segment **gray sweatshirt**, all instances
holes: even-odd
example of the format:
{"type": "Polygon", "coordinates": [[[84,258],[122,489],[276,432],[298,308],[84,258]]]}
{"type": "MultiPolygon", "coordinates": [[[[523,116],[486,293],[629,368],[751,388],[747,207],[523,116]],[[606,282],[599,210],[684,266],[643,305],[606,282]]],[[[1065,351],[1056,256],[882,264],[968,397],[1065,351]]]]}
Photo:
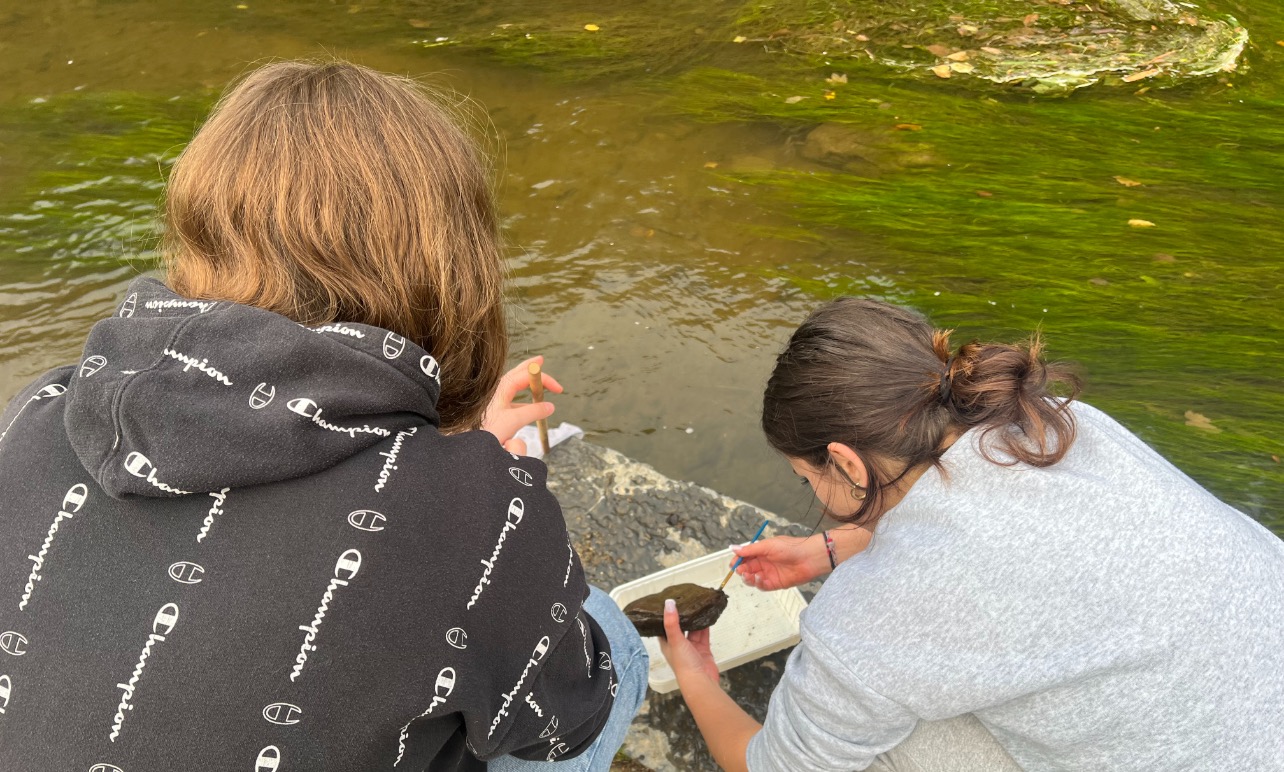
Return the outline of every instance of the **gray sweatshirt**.
{"type": "Polygon", "coordinates": [[[748,765],[752,772],[862,769],[908,736],[918,722],[974,713],[1026,770],[1284,770],[1284,542],[1245,515],[1217,500],[1109,417],[1088,405],[1074,405],[1079,437],[1063,462],[1047,469],[997,466],[980,455],[980,432],[968,432],[944,455],[945,475],[929,470],[878,525],[870,548],[840,565],[803,615],[802,642],[792,654],[763,728],[748,747],[748,765]]]}

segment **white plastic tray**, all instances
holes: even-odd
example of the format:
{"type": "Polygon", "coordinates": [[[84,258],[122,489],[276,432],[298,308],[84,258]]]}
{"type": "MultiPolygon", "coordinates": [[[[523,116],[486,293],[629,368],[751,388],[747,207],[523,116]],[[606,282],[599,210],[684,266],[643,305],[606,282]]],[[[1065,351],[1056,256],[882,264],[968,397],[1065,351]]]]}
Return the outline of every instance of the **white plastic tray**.
{"type": "MultiPolygon", "coordinates": [[[[729,598],[728,607],[710,631],[711,650],[721,672],[798,643],[801,613],[808,605],[796,587],[780,591],[764,592],[745,585],[739,576],[733,576],[724,589],[729,598]]],[[[649,575],[616,587],[609,594],[620,608],[637,599],[659,591],[669,586],[686,582],[716,588],[726,575],[735,556],[727,549],[649,575]]],[[[657,638],[647,637],[644,642],[650,658],[649,686],[658,693],[668,693],[678,688],[676,678],[660,651],[657,638]]]]}

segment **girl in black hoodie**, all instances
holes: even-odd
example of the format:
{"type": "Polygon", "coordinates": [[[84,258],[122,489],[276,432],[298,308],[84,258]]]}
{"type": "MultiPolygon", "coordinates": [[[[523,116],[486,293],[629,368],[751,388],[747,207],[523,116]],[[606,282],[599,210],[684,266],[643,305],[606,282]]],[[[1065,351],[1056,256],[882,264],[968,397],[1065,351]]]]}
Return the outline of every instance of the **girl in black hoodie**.
{"type": "Polygon", "coordinates": [[[137,279],[113,316],[93,326],[81,362],[45,374],[16,397],[0,419],[0,767],[22,772],[53,770],[422,770],[527,768],[520,759],[556,762],[554,769],[606,769],[645,690],[647,655],[612,603],[588,587],[541,463],[515,454],[514,429],[552,409],[512,406],[518,370],[500,387],[506,351],[499,242],[488,171],[472,141],[415,83],[351,65],[286,62],[259,68],[228,93],[173,167],[167,194],[166,282],[137,279]]]}

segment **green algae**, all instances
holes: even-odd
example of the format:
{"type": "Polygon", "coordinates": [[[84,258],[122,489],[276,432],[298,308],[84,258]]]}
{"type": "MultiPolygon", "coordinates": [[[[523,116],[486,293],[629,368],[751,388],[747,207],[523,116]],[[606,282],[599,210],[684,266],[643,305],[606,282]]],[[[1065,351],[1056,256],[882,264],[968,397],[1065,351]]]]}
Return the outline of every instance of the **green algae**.
{"type": "Polygon", "coordinates": [[[13,272],[24,266],[41,273],[60,262],[92,271],[124,262],[148,269],[154,262],[159,229],[156,213],[168,168],[190,136],[197,121],[211,103],[202,99],[164,99],[128,93],[88,94],[73,93],[6,108],[0,114],[0,137],[22,136],[30,154],[22,160],[33,170],[20,178],[23,184],[0,194],[0,256],[13,272]]]}

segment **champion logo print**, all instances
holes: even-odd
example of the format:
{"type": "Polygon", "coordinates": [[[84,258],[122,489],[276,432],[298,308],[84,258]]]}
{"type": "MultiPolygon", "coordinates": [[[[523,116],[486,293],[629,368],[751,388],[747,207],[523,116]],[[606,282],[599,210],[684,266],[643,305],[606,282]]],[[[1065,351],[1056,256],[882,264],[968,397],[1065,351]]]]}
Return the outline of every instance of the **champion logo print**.
{"type": "Polygon", "coordinates": [[[21,414],[30,403],[38,401],[42,399],[60,396],[66,392],[66,387],[61,384],[51,384],[42,388],[25,403],[19,409],[10,423],[0,435],[0,441],[2,441],[17,420],[21,414]]]}
{"type": "Polygon", "coordinates": [[[592,675],[592,660],[589,652],[588,637],[587,630],[581,617],[577,615],[576,620],[583,643],[583,650],[586,660],[586,669],[590,678],[592,675]]]}
{"type": "Polygon", "coordinates": [[[479,562],[484,566],[484,571],[466,607],[469,611],[476,603],[483,591],[485,586],[490,584],[490,575],[499,557],[509,532],[516,530],[524,515],[524,502],[519,498],[513,498],[508,507],[507,517],[489,561],[484,559],[479,562]]]}
{"type": "Polygon", "coordinates": [[[526,703],[530,706],[537,716],[542,718],[544,714],[542,710],[533,697],[533,692],[528,692],[525,698],[526,703]]]}
{"type": "Polygon", "coordinates": [[[222,508],[227,496],[231,489],[226,487],[217,492],[210,492],[208,495],[215,500],[203,521],[202,527],[195,540],[199,543],[207,536],[216,516],[224,513],[222,508]]]}
{"type": "Polygon", "coordinates": [[[524,486],[531,487],[533,483],[533,478],[531,474],[525,470],[518,467],[511,467],[508,471],[515,481],[524,486]]]}
{"type": "Polygon", "coordinates": [[[314,328],[308,328],[318,333],[332,332],[343,335],[360,339],[364,339],[365,333],[350,327],[340,324],[332,324],[314,328]]]}
{"type": "Polygon", "coordinates": [[[183,371],[186,372],[194,368],[229,387],[233,384],[224,373],[213,367],[209,366],[208,359],[199,359],[165,347],[162,353],[185,364],[183,371]]]}
{"type": "Polygon", "coordinates": [[[434,711],[436,707],[444,704],[454,689],[456,681],[456,672],[453,667],[446,667],[439,672],[434,685],[434,696],[427,709],[402,727],[398,742],[398,755],[394,762],[394,767],[398,765],[404,756],[405,748],[405,742],[408,737],[408,731],[411,724],[418,719],[426,717],[434,711]]]}
{"type": "Polygon", "coordinates": [[[343,427],[332,424],[321,418],[323,410],[315,401],[307,398],[297,398],[287,403],[289,409],[293,412],[310,420],[319,427],[327,430],[346,434],[355,439],[356,434],[361,433],[374,434],[385,437],[390,436],[391,432],[387,429],[379,427],[371,427],[367,425],[360,427],[343,427]]]}
{"type": "Polygon", "coordinates": [[[540,735],[540,739],[546,739],[556,734],[559,724],[557,717],[553,716],[550,721],[540,735]]]}
{"type": "Polygon", "coordinates": [[[281,754],[279,748],[274,745],[269,745],[261,750],[256,758],[255,763],[254,772],[276,772],[279,768],[281,760],[281,754]]]}
{"type": "Polygon", "coordinates": [[[174,581],[185,584],[196,584],[202,581],[205,569],[199,565],[188,561],[180,561],[171,565],[168,569],[168,574],[174,581]]]}
{"type": "Polygon", "coordinates": [[[435,358],[430,355],[425,355],[420,361],[421,370],[429,377],[440,383],[440,366],[435,358]]]}
{"type": "Polygon", "coordinates": [[[603,651],[599,653],[599,661],[598,668],[604,670],[612,670],[612,662],[608,652],[603,651]]]}
{"type": "Polygon", "coordinates": [[[8,707],[12,692],[12,679],[6,674],[0,676],[0,714],[4,714],[8,707]]]}
{"type": "Polygon", "coordinates": [[[5,631],[0,634],[0,650],[13,656],[22,656],[27,653],[28,639],[23,635],[14,631],[5,631]]]}
{"type": "Polygon", "coordinates": [[[99,763],[90,768],[89,772],[124,772],[120,768],[114,765],[103,763],[99,763]]]}
{"type": "Polygon", "coordinates": [[[546,762],[553,762],[556,758],[558,756],[565,754],[569,748],[565,742],[557,742],[550,750],[546,758],[546,762]]]}
{"type": "Polygon", "coordinates": [[[123,692],[116,711],[112,730],[108,737],[111,742],[115,742],[121,731],[125,718],[125,711],[133,711],[132,701],[138,684],[144,671],[149,657],[155,644],[164,642],[176,626],[179,616],[179,607],[174,603],[168,603],[160,608],[153,620],[152,632],[148,635],[137,664],[128,683],[115,685],[123,692]]]}
{"type": "Polygon", "coordinates": [[[384,357],[390,360],[398,358],[403,352],[406,345],[406,341],[404,337],[391,332],[388,332],[383,341],[382,349],[384,357]]]}
{"type": "Polygon", "coordinates": [[[501,707],[492,721],[488,735],[488,739],[492,736],[503,718],[508,715],[508,708],[526,680],[532,668],[538,665],[549,650],[551,639],[547,636],[543,636],[537,644],[532,653],[516,684],[511,691],[505,694],[501,707]]]}
{"type": "Polygon", "coordinates": [[[105,366],[107,361],[102,355],[94,355],[84,360],[79,371],[80,377],[85,378],[91,377],[105,366]]]}
{"type": "Polygon", "coordinates": [[[355,578],[361,566],[362,560],[361,553],[355,549],[349,549],[340,556],[335,566],[333,578],[329,582],[316,613],[310,625],[303,625],[298,628],[306,633],[290,675],[290,681],[296,681],[308,659],[309,652],[316,651],[317,647],[313,642],[334,598],[334,592],[338,587],[347,586],[351,580],[355,578]]]}
{"type": "Polygon", "coordinates": [[[191,492],[174,487],[159,481],[156,475],[156,470],[150,459],[135,450],[127,456],[124,465],[125,469],[134,476],[146,479],[148,483],[161,490],[180,495],[190,495],[191,492]]]}
{"type": "Polygon", "coordinates": [[[575,553],[568,534],[567,542],[569,555],[568,558],[568,562],[564,578],[563,587],[567,587],[571,570],[573,566],[575,553]]]}
{"type": "Polygon", "coordinates": [[[560,623],[564,622],[567,611],[567,607],[559,602],[553,605],[550,612],[552,619],[557,622],[560,623]]]}
{"type": "Polygon", "coordinates": [[[391,476],[391,472],[398,469],[395,463],[406,437],[415,436],[419,427],[412,427],[397,433],[392,446],[388,451],[381,451],[378,455],[386,459],[379,474],[378,480],[374,487],[375,492],[381,492],[391,476]]]}
{"type": "Polygon", "coordinates": [[[467,633],[462,627],[456,627],[448,630],[445,637],[448,644],[457,649],[462,650],[467,648],[467,633]]]}
{"type": "Polygon", "coordinates": [[[262,712],[264,719],[274,724],[286,726],[297,724],[301,720],[302,709],[290,703],[278,702],[266,706],[262,712]]]}
{"type": "Polygon", "coordinates": [[[259,384],[251,394],[248,403],[251,408],[255,410],[259,410],[267,406],[274,399],[275,393],[275,386],[271,386],[265,382],[259,384]]]}
{"type": "Polygon", "coordinates": [[[41,580],[41,575],[46,557],[58,531],[61,522],[65,519],[72,519],[75,513],[79,512],[87,499],[88,491],[84,484],[76,484],[70,488],[64,497],[61,511],[59,511],[50,527],[39,551],[36,555],[29,555],[28,559],[32,561],[32,568],[18,606],[19,610],[24,610],[29,602],[37,582],[41,580]]]}
{"type": "Polygon", "coordinates": [[[129,318],[133,316],[135,312],[137,303],[137,293],[132,293],[122,303],[119,313],[120,318],[129,318]]]}
{"type": "Polygon", "coordinates": [[[386,522],[386,517],[381,513],[371,510],[357,510],[350,513],[347,518],[350,525],[355,528],[369,532],[378,532],[384,530],[382,523],[386,522]]]}
{"type": "Polygon", "coordinates": [[[145,303],[146,309],[162,311],[173,308],[195,308],[199,309],[200,313],[205,313],[216,306],[217,302],[208,302],[184,300],[150,300],[145,303]]]}

